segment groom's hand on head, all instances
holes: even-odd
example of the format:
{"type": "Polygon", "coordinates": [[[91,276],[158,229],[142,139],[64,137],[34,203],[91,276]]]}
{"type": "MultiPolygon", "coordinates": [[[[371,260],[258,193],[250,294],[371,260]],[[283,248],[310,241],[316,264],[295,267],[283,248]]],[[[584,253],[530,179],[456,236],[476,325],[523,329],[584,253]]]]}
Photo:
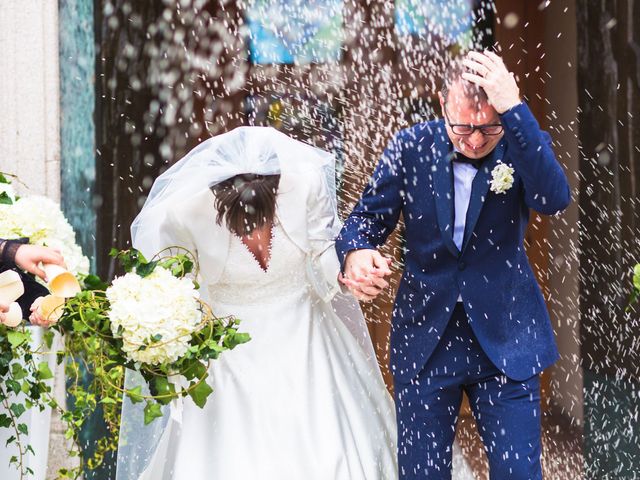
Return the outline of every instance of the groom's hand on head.
{"type": "Polygon", "coordinates": [[[471,51],[463,61],[463,64],[467,67],[469,71],[462,74],[462,78],[479,86],[485,91],[489,102],[500,115],[520,103],[520,98],[519,89],[513,73],[509,72],[502,59],[497,55],[491,51],[479,52],[471,51]]]}
{"type": "Polygon", "coordinates": [[[376,298],[389,285],[385,278],[391,274],[390,266],[392,259],[384,257],[377,250],[371,249],[362,249],[349,252],[345,260],[344,275],[340,275],[339,279],[341,283],[348,287],[352,294],[361,301],[370,301],[376,298]]]}

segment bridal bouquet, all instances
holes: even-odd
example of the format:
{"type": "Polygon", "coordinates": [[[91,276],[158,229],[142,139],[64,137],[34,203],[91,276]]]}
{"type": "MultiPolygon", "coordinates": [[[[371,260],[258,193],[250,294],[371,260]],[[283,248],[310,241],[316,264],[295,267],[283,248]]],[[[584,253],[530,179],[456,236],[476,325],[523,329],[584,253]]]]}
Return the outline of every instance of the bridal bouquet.
{"type": "MultiPolygon", "coordinates": [[[[117,405],[117,411],[113,419],[113,430],[117,431],[119,424],[119,408],[124,394],[135,403],[145,401],[144,420],[146,424],[161,416],[161,406],[179,398],[189,396],[197,406],[203,407],[212,391],[207,381],[209,362],[218,358],[221,353],[249,340],[248,334],[237,332],[239,320],[232,318],[219,318],[214,316],[209,306],[200,300],[194,279],[196,263],[189,252],[178,249],[178,253],[161,252],[154,260],[148,261],[136,250],[118,251],[114,249],[111,254],[121,262],[126,273],[114,279],[110,286],[99,282],[87,287],[75,297],[67,301],[62,314],[55,328],[67,336],[67,345],[72,350],[82,349],[95,366],[93,390],[100,393],[102,406],[117,405]],[[138,371],[147,383],[127,390],[123,388],[124,368],[138,371]],[[182,376],[186,381],[174,382],[182,376]]],[[[80,372],[73,365],[67,370],[70,376],[79,376],[80,372]]]]}

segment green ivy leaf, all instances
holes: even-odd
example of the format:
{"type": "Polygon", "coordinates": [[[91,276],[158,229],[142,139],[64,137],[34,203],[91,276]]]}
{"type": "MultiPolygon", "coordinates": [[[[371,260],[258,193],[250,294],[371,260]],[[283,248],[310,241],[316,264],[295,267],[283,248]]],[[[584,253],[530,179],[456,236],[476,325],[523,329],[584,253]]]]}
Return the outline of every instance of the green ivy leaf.
{"type": "Polygon", "coordinates": [[[38,371],[36,375],[36,378],[40,380],[47,380],[53,378],[53,374],[51,371],[47,362],[42,362],[38,364],[38,371]]]}
{"type": "Polygon", "coordinates": [[[8,180],[4,174],[0,173],[0,183],[6,184],[10,184],[12,182],[8,180]]]}
{"type": "Polygon", "coordinates": [[[53,344],[54,335],[54,331],[50,330],[46,330],[43,335],[44,340],[46,345],[48,349],[51,349],[53,344]]]}
{"type": "Polygon", "coordinates": [[[140,263],[136,268],[136,272],[139,276],[144,278],[145,277],[151,274],[157,265],[159,263],[156,261],[151,261],[153,262],[145,263],[140,263]]]}
{"type": "Polygon", "coordinates": [[[11,198],[6,192],[2,192],[1,194],[0,192],[0,204],[8,205],[12,205],[13,204],[13,200],[11,198]]]}
{"type": "Polygon", "coordinates": [[[20,417],[26,410],[24,405],[20,403],[15,403],[10,406],[10,409],[16,417],[20,417]]]}
{"type": "Polygon", "coordinates": [[[153,401],[147,401],[146,405],[144,409],[144,424],[147,425],[151,423],[154,419],[159,418],[163,416],[160,404],[153,401]]]}
{"type": "Polygon", "coordinates": [[[11,425],[12,424],[11,419],[7,414],[0,414],[0,428],[9,428],[11,425]]]}
{"type": "Polygon", "coordinates": [[[21,433],[25,435],[28,435],[28,427],[26,424],[22,423],[21,423],[17,425],[17,430],[21,433]]]}
{"type": "Polygon", "coordinates": [[[169,382],[167,378],[162,376],[157,376],[159,377],[155,377],[151,385],[152,387],[152,394],[161,398],[156,398],[156,401],[164,405],[170,403],[173,398],[178,398],[175,389],[175,385],[169,382]]]}
{"type": "Polygon", "coordinates": [[[144,399],[142,393],[142,386],[138,386],[134,388],[126,391],[126,394],[129,398],[134,404],[142,402],[144,399]]]}
{"type": "Polygon", "coordinates": [[[189,390],[189,394],[195,403],[198,407],[203,408],[206,403],[207,397],[214,391],[204,379],[198,383],[195,387],[189,390]]]}
{"type": "Polygon", "coordinates": [[[5,382],[7,386],[8,389],[14,393],[18,394],[21,390],[21,386],[20,383],[16,381],[11,379],[6,379],[5,382]]]}
{"type": "Polygon", "coordinates": [[[17,363],[13,363],[11,369],[13,378],[16,380],[20,380],[26,377],[28,374],[27,370],[21,365],[17,363]]]}
{"type": "Polygon", "coordinates": [[[89,328],[84,321],[78,319],[74,319],[72,323],[74,332],[83,333],[88,332],[89,328]]]}
{"type": "Polygon", "coordinates": [[[11,330],[7,332],[7,338],[13,348],[15,348],[21,345],[29,340],[29,336],[27,333],[16,330],[11,330]]]}
{"type": "Polygon", "coordinates": [[[107,290],[108,284],[104,282],[101,278],[96,275],[90,274],[85,277],[83,281],[84,285],[84,290],[95,290],[102,291],[107,290]]]}
{"type": "Polygon", "coordinates": [[[202,378],[206,376],[207,372],[207,366],[200,361],[196,360],[191,360],[187,363],[185,362],[182,367],[180,373],[188,380],[192,380],[196,378],[202,378]]]}
{"type": "Polygon", "coordinates": [[[633,273],[633,280],[634,288],[638,291],[640,291],[640,264],[636,264],[634,268],[633,273]]]}
{"type": "Polygon", "coordinates": [[[251,339],[250,335],[248,333],[244,333],[234,332],[235,333],[230,333],[224,338],[223,344],[227,349],[232,349],[241,344],[248,343],[251,339]]]}

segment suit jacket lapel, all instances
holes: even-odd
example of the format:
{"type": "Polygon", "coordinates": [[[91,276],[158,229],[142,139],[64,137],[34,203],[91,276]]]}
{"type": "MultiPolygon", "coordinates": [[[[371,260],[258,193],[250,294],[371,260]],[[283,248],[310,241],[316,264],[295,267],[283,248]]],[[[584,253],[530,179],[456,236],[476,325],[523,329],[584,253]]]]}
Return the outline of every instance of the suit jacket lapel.
{"type": "Polygon", "coordinates": [[[437,127],[434,137],[434,144],[432,148],[432,153],[434,157],[435,167],[433,174],[433,185],[438,225],[445,245],[454,256],[458,257],[460,253],[453,240],[454,216],[454,207],[453,172],[450,157],[453,150],[443,124],[437,127]]]}
{"type": "Polygon", "coordinates": [[[503,157],[505,146],[504,140],[501,140],[492,153],[490,157],[482,165],[478,171],[473,181],[471,195],[466,217],[462,251],[464,252],[473,232],[483,206],[486,197],[489,191],[492,170],[503,157]]]}

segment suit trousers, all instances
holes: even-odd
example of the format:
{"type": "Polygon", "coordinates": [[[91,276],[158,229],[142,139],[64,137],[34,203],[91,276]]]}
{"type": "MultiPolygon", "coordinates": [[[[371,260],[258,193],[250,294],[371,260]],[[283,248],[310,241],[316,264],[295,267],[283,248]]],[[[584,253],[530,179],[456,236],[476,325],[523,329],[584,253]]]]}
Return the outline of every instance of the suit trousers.
{"type": "Polygon", "coordinates": [[[395,382],[395,390],[398,430],[398,452],[399,476],[401,480],[426,479],[451,480],[452,449],[463,393],[466,392],[488,458],[491,480],[541,480],[541,431],[540,380],[538,374],[524,381],[514,381],[505,376],[487,357],[474,334],[462,304],[458,303],[438,345],[422,370],[408,383],[395,382]]]}

